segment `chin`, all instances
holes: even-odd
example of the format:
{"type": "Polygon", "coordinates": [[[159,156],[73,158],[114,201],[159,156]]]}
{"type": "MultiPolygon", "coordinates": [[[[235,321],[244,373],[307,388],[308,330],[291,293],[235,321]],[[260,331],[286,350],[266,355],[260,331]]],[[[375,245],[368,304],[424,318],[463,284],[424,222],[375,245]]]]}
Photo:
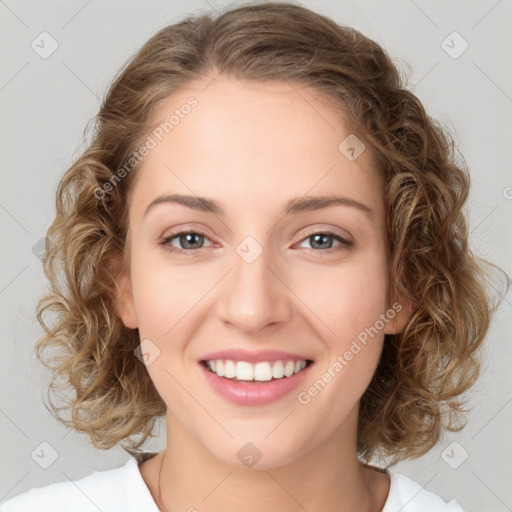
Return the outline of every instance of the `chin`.
{"type": "Polygon", "coordinates": [[[215,446],[215,449],[209,451],[213,457],[226,465],[240,469],[257,470],[264,470],[277,468],[285,466],[291,463],[299,457],[301,451],[298,450],[296,445],[291,444],[287,445],[275,440],[270,441],[260,434],[252,437],[248,435],[244,438],[248,440],[241,441],[236,438],[230,441],[228,446],[223,450],[219,450],[218,442],[215,446]]]}

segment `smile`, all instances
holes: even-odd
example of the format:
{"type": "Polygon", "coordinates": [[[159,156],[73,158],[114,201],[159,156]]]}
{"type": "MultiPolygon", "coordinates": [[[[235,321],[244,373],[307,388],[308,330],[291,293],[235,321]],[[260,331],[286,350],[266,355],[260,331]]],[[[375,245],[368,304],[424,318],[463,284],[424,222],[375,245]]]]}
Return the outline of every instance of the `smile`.
{"type": "Polygon", "coordinates": [[[307,360],[294,361],[290,360],[264,361],[255,364],[245,361],[223,360],[222,359],[203,361],[209,370],[218,376],[237,381],[255,382],[253,381],[263,382],[280,379],[288,378],[300,372],[311,362],[307,360]]]}
{"type": "Polygon", "coordinates": [[[231,403],[240,406],[260,406],[270,404],[283,399],[303,383],[314,363],[310,360],[291,360],[261,361],[253,364],[245,361],[221,360],[202,360],[198,366],[208,387],[218,396],[231,403]]]}

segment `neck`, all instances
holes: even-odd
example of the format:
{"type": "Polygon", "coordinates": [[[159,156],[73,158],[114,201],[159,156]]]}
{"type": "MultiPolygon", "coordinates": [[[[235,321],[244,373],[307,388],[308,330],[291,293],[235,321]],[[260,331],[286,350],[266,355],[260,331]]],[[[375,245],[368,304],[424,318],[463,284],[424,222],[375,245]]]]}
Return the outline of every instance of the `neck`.
{"type": "Polygon", "coordinates": [[[347,419],[336,434],[305,454],[282,466],[258,469],[258,463],[251,469],[230,466],[215,458],[173,417],[167,414],[167,447],[165,453],[159,454],[158,473],[159,489],[155,493],[160,508],[165,512],[173,510],[191,510],[232,512],[242,510],[254,512],[264,509],[295,512],[299,507],[306,510],[369,511],[380,511],[384,505],[389,487],[388,476],[361,464],[357,457],[355,438],[357,415],[347,419]],[[353,432],[353,443],[347,443],[347,428],[353,432]]]}

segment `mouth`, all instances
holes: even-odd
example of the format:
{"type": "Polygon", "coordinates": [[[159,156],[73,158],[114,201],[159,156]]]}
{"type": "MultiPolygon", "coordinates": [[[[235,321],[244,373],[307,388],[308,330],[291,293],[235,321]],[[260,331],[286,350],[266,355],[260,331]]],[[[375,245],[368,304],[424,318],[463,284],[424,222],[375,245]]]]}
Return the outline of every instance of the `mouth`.
{"type": "Polygon", "coordinates": [[[309,359],[296,360],[290,359],[286,359],[253,363],[246,361],[237,361],[229,359],[209,359],[200,361],[200,363],[206,370],[215,375],[234,382],[246,384],[252,384],[276,381],[290,378],[302,372],[313,364],[313,361],[309,359]]]}
{"type": "Polygon", "coordinates": [[[263,406],[278,402],[286,398],[290,399],[291,392],[305,383],[311,368],[315,363],[309,359],[292,359],[250,362],[241,360],[219,359],[204,359],[199,362],[198,366],[207,386],[222,399],[238,406],[263,406]]]}

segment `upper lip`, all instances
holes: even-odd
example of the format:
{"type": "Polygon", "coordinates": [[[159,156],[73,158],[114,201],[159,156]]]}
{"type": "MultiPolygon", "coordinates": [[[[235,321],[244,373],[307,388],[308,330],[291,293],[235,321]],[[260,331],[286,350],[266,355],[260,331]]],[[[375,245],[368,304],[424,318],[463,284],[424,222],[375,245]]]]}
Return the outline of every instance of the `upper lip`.
{"type": "Polygon", "coordinates": [[[240,348],[233,348],[231,349],[225,349],[209,353],[201,357],[198,361],[217,360],[223,360],[244,361],[254,363],[269,361],[269,362],[281,360],[288,361],[288,360],[299,361],[303,360],[307,361],[312,359],[300,354],[273,350],[266,350],[250,351],[240,348]]]}

